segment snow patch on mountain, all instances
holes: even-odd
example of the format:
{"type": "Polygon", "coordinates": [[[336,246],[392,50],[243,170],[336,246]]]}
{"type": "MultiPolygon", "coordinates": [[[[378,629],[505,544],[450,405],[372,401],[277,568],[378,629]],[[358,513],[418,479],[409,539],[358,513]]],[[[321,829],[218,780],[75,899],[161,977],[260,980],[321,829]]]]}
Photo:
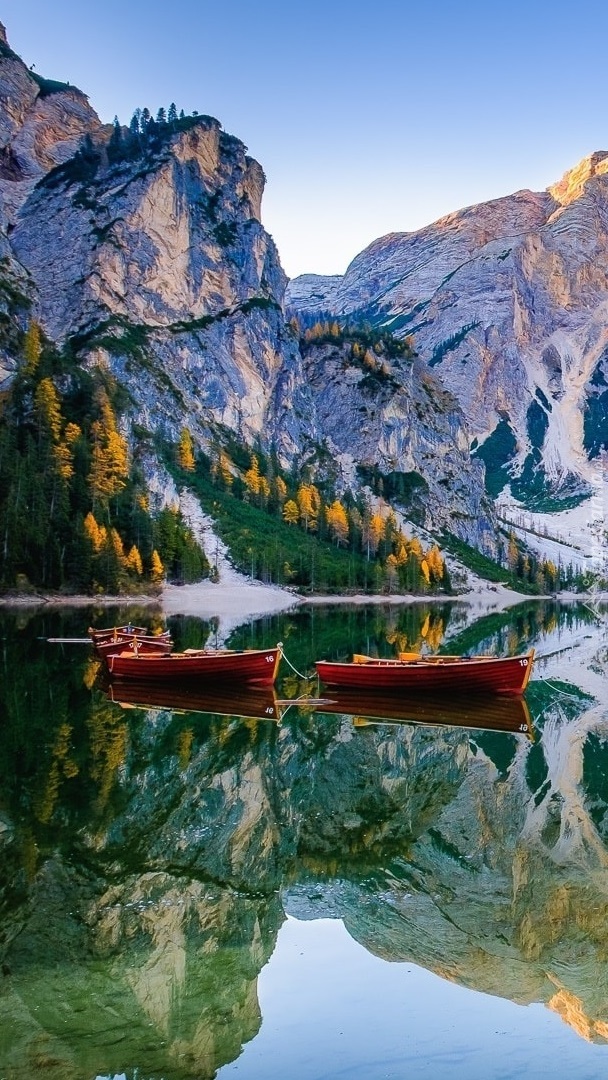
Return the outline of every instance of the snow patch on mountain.
{"type": "Polygon", "coordinates": [[[593,490],[591,496],[572,509],[550,513],[534,512],[524,508],[512,496],[508,489],[501,494],[496,504],[497,513],[530,548],[540,556],[565,566],[571,564],[575,571],[604,577],[608,576],[608,461],[596,463],[596,468],[588,478],[593,490]]]}

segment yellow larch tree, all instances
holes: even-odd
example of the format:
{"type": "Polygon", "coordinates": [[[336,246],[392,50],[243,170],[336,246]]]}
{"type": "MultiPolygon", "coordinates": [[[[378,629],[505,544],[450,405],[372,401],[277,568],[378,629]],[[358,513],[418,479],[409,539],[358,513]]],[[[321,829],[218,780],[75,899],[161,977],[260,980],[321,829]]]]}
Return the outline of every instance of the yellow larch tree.
{"type": "Polygon", "coordinates": [[[289,524],[295,525],[299,524],[300,512],[297,504],[294,500],[290,499],[285,502],[282,515],[285,522],[289,524]]]}
{"type": "Polygon", "coordinates": [[[193,442],[191,434],[188,428],[184,427],[181,431],[177,451],[177,462],[180,467],[186,471],[195,471],[195,463],[193,442]]]}
{"type": "Polygon", "coordinates": [[[216,452],[211,465],[211,474],[212,478],[216,483],[220,482],[226,489],[231,489],[234,479],[232,468],[232,462],[226,451],[219,448],[216,452]]]}
{"type": "Polygon", "coordinates": [[[98,503],[106,507],[110,498],[120,493],[126,485],[128,474],[128,455],[126,439],[119,433],[112,408],[106,393],[102,391],[98,397],[98,402],[101,418],[93,422],[91,429],[92,439],[92,449],[91,468],[88,479],[94,507],[98,503]]]}
{"type": "Polygon", "coordinates": [[[376,512],[371,514],[369,521],[368,530],[369,533],[368,548],[374,556],[377,552],[379,546],[385,535],[385,520],[380,513],[376,512]]]}
{"type": "Polygon", "coordinates": [[[261,476],[259,468],[259,462],[256,455],[252,453],[249,468],[244,475],[244,481],[248,491],[257,496],[260,492],[260,486],[261,476]]]}
{"type": "Polygon", "coordinates": [[[434,582],[439,582],[443,579],[444,573],[444,563],[437,545],[433,545],[428,551],[425,556],[430,572],[431,577],[434,582]]]}
{"type": "Polygon", "coordinates": [[[41,334],[40,325],[33,320],[29,325],[25,335],[23,344],[24,374],[30,377],[34,375],[38,367],[42,349],[41,334]]]}
{"type": "Polygon", "coordinates": [[[48,432],[53,442],[58,442],[61,435],[62,420],[59,396],[51,378],[45,378],[37,385],[34,397],[34,401],[40,428],[48,432]]]}
{"type": "Polygon", "coordinates": [[[153,582],[160,582],[164,577],[164,568],[159,555],[156,549],[154,549],[151,556],[151,577],[153,582]]]}
{"type": "Polygon", "coordinates": [[[58,473],[64,481],[70,480],[74,473],[73,455],[68,445],[64,442],[60,442],[53,447],[53,456],[58,473]]]}
{"type": "Polygon", "coordinates": [[[143,566],[140,553],[136,545],[132,545],[126,558],[127,567],[138,576],[141,577],[143,570],[143,566]]]}
{"type": "Polygon", "coordinates": [[[306,531],[314,531],[317,529],[318,517],[321,506],[321,502],[320,495],[317,488],[312,483],[302,483],[298,489],[296,497],[300,515],[300,519],[306,531]]]}
{"type": "Polygon", "coordinates": [[[511,570],[515,570],[518,566],[519,554],[519,549],[516,537],[512,530],[509,535],[508,550],[507,555],[508,565],[511,570]]]}
{"type": "Polygon", "coordinates": [[[95,553],[97,553],[101,550],[103,539],[100,528],[92,512],[89,512],[84,519],[84,531],[92,546],[95,553]]]}
{"type": "Polygon", "coordinates": [[[287,485],[281,476],[277,475],[274,479],[273,484],[275,497],[280,505],[284,504],[287,494],[287,485]]]}
{"type": "Polygon", "coordinates": [[[422,559],[423,551],[421,543],[417,537],[412,537],[408,542],[408,553],[422,559]]]}
{"type": "Polygon", "coordinates": [[[348,544],[349,526],[347,511],[340,501],[337,498],[330,506],[326,507],[325,513],[328,529],[330,534],[335,541],[337,546],[348,544]]]}

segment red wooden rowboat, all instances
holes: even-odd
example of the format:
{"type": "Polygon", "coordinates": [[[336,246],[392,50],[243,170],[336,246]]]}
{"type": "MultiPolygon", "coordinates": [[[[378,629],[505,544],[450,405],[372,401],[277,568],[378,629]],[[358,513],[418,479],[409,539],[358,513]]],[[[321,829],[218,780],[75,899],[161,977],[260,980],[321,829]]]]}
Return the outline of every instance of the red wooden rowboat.
{"type": "Polygon", "coordinates": [[[168,630],[156,635],[143,628],[128,624],[124,626],[98,630],[90,627],[89,631],[96,653],[104,658],[111,654],[127,650],[143,652],[170,652],[173,647],[173,641],[168,630]]]}
{"type": "Polygon", "coordinates": [[[400,659],[379,659],[356,655],[351,662],[320,661],[315,664],[320,680],[327,685],[373,690],[377,689],[413,693],[431,692],[437,694],[459,692],[470,694],[523,694],[533,668],[534,650],[530,650],[527,654],[513,657],[501,657],[421,656],[417,654],[402,654],[400,659]]]}
{"type": "Polygon", "coordinates": [[[111,639],[95,642],[94,647],[97,654],[102,657],[107,659],[108,656],[125,651],[144,653],[170,653],[173,648],[173,642],[171,638],[163,636],[158,637],[144,636],[137,637],[133,636],[129,637],[119,635],[116,639],[111,639]]]}
{"type": "Polygon", "coordinates": [[[134,636],[152,636],[149,629],[128,623],[123,625],[104,628],[88,627],[88,633],[94,641],[103,640],[121,635],[134,636]]]}
{"type": "Polygon", "coordinates": [[[144,681],[207,680],[211,682],[230,681],[260,685],[272,685],[276,678],[281,652],[278,647],[265,650],[254,649],[241,651],[225,650],[189,650],[179,653],[136,654],[130,651],[110,655],[107,659],[108,670],[111,676],[144,681]]]}

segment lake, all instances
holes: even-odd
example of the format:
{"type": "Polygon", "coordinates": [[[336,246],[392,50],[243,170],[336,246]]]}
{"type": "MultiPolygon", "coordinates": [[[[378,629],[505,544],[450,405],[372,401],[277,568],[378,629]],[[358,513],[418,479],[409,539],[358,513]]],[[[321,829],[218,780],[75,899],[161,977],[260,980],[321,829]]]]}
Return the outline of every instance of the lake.
{"type": "MultiPolygon", "coordinates": [[[[118,609],[0,610],[0,1016],[0,1079],[207,1080],[439,1078],[600,1077],[608,1070],[608,610],[596,604],[534,601],[473,621],[465,604],[306,606],[242,626],[229,640],[233,647],[285,645],[275,694],[227,688],[211,693],[107,684],[88,644],[48,639],[83,639],[89,626],[131,621],[165,625],[160,612],[118,609]],[[347,713],[316,680],[313,660],[362,652],[383,657],[420,647],[433,651],[513,654],[534,646],[538,657],[524,702],[404,701],[390,712],[363,694],[347,713]]],[[[217,643],[218,625],[190,617],[168,619],[178,649],[217,643]]]]}

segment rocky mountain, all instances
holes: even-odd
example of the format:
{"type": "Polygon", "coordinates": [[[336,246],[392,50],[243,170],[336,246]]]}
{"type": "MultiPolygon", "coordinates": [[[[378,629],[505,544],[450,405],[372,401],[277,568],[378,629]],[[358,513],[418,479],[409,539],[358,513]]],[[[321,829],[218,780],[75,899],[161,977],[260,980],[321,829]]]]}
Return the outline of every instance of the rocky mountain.
{"type": "Polygon", "coordinates": [[[608,447],[607,410],[608,290],[606,272],[608,253],[608,151],[591,155],[544,193],[525,191],[455,212],[414,233],[392,233],[377,240],[355,258],[342,278],[307,275],[289,283],[287,304],[310,318],[318,310],[339,318],[365,320],[414,339],[416,350],[461,405],[472,435],[471,451],[486,461],[490,491],[495,494],[509,482],[520,499],[548,491],[565,494],[586,492],[598,458],[608,447]]]}
{"type": "Polygon", "coordinates": [[[224,132],[216,119],[197,115],[148,126],[145,133],[102,126],[81,90],[35,76],[10,49],[4,32],[0,46],[0,100],[2,104],[0,192],[0,299],[5,330],[0,351],[0,384],[8,388],[19,364],[19,336],[32,319],[38,322],[47,337],[86,369],[107,368],[129,394],[122,422],[132,447],[138,436],[159,434],[175,442],[185,425],[201,449],[229,438],[276,453],[284,468],[307,464],[314,479],[330,477],[336,493],[364,484],[359,468],[418,477],[416,520],[431,530],[450,525],[464,539],[496,555],[496,529],[490,505],[482,499],[482,465],[469,457],[470,436],[456,398],[446,394],[425,364],[413,363],[382,382],[336,358],[335,350],[318,348],[301,355],[298,333],[284,319],[285,280],[274,243],[260,223],[264,173],[239,140],[224,132]]]}

